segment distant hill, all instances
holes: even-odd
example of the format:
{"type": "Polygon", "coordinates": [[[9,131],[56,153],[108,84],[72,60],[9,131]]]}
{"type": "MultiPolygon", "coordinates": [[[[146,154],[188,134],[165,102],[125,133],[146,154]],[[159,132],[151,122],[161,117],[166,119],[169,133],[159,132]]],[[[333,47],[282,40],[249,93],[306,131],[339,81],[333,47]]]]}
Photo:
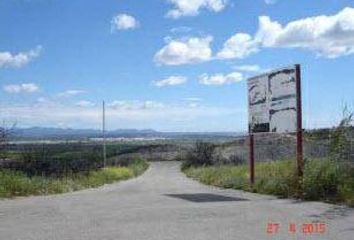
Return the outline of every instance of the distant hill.
{"type": "MultiPolygon", "coordinates": [[[[13,131],[13,137],[16,139],[79,139],[96,138],[102,136],[102,131],[95,129],[87,129],[55,128],[51,128],[33,127],[31,128],[18,128],[13,131]]],[[[132,129],[120,129],[112,131],[107,131],[106,134],[107,137],[135,137],[152,136],[157,134],[157,132],[153,130],[147,129],[142,130],[132,129]]]]}
{"type": "MultiPolygon", "coordinates": [[[[59,140],[63,139],[70,140],[97,138],[102,137],[102,131],[95,129],[82,129],[60,128],[51,128],[33,127],[31,128],[18,128],[13,131],[12,138],[16,140],[32,139],[34,140],[38,139],[45,140],[59,140]]],[[[162,132],[156,131],[152,129],[144,129],[140,130],[136,129],[118,129],[105,132],[108,138],[178,138],[176,139],[185,138],[201,139],[224,138],[229,138],[238,136],[242,135],[241,133],[225,132],[162,132]]]]}

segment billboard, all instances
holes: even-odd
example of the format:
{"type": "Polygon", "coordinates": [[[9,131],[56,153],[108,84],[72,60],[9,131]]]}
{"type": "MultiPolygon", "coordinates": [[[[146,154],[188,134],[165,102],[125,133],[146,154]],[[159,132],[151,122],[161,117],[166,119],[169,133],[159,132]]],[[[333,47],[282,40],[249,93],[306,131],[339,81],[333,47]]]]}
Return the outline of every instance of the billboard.
{"type": "Polygon", "coordinates": [[[298,86],[300,80],[299,77],[299,69],[298,65],[280,69],[248,79],[249,118],[249,133],[266,132],[287,133],[296,132],[297,128],[298,104],[298,86]]]}

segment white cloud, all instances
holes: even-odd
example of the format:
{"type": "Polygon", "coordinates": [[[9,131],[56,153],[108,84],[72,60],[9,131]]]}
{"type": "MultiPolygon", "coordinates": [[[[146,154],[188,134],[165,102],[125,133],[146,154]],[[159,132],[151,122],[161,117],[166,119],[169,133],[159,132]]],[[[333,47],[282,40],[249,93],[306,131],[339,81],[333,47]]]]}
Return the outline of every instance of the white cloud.
{"type": "Polygon", "coordinates": [[[226,41],[223,46],[222,50],[217,53],[217,58],[222,59],[231,59],[236,58],[241,59],[246,57],[253,53],[257,52],[258,50],[258,43],[254,41],[254,40],[249,34],[243,33],[237,33],[226,41]]]}
{"type": "Polygon", "coordinates": [[[269,5],[271,5],[277,3],[278,0],[264,0],[265,3],[269,5]]]}
{"type": "Polygon", "coordinates": [[[198,102],[190,102],[188,105],[188,107],[192,108],[196,108],[200,106],[200,103],[198,102]]]}
{"type": "Polygon", "coordinates": [[[262,46],[267,47],[296,48],[301,48],[313,51],[320,56],[331,58],[347,55],[354,53],[354,8],[347,7],[336,14],[330,16],[324,15],[296,20],[291,22],[284,26],[266,16],[261,16],[259,19],[259,29],[255,37],[255,41],[259,42],[262,46]]]}
{"type": "Polygon", "coordinates": [[[170,29],[170,32],[173,33],[184,33],[189,32],[193,29],[190,27],[185,26],[181,26],[179,27],[175,27],[170,29]]]}
{"type": "Polygon", "coordinates": [[[187,98],[183,98],[183,100],[188,101],[195,102],[199,102],[203,101],[203,99],[198,97],[189,97],[187,98]]]}
{"type": "Polygon", "coordinates": [[[48,100],[47,99],[43,97],[39,97],[38,99],[37,97],[37,102],[40,103],[46,103],[48,100]]]}
{"type": "MultiPolygon", "coordinates": [[[[220,120],[227,118],[234,118],[242,113],[246,117],[246,110],[239,110],[236,106],[228,107],[199,106],[201,105],[183,103],[182,105],[178,104],[170,104],[153,101],[133,101],[136,107],[127,109],[107,107],[106,112],[107,129],[122,128],[149,128],[166,131],[205,131],[234,129],[234,125],[220,126],[220,120]]],[[[28,104],[20,105],[12,105],[0,103],[0,107],[3,119],[12,122],[17,122],[19,126],[45,126],[56,127],[65,126],[75,128],[100,128],[102,120],[102,110],[100,105],[96,105],[91,107],[83,107],[71,105],[57,103],[33,105],[28,104]]],[[[246,128],[247,124],[240,119],[241,124],[240,129],[246,128]]],[[[122,101],[128,103],[129,101],[122,101]]]]}
{"type": "Polygon", "coordinates": [[[205,85],[222,85],[234,83],[239,82],[243,80],[243,76],[242,73],[238,72],[233,72],[225,75],[223,74],[218,74],[212,75],[204,74],[199,77],[199,83],[205,85]]]}
{"type": "Polygon", "coordinates": [[[37,46],[37,47],[33,49],[26,52],[22,52],[15,54],[13,54],[9,52],[0,52],[0,68],[5,67],[10,67],[19,68],[27,64],[33,59],[39,56],[42,49],[42,47],[41,46],[37,46]]]}
{"type": "Polygon", "coordinates": [[[126,111],[140,110],[144,109],[157,107],[157,106],[161,107],[163,105],[158,102],[152,101],[148,101],[128,100],[115,100],[109,103],[108,102],[108,107],[109,107],[116,110],[128,110],[126,111]]]}
{"type": "Polygon", "coordinates": [[[186,101],[187,105],[187,107],[194,108],[200,107],[203,100],[202,98],[194,97],[188,97],[190,98],[186,98],[182,99],[182,100],[186,101]]]}
{"type": "MultiPolygon", "coordinates": [[[[353,54],[354,52],[354,8],[347,7],[334,15],[328,16],[324,15],[296,20],[284,25],[272,20],[267,16],[259,16],[259,27],[254,37],[246,33],[237,33],[224,42],[222,49],[215,56],[216,59],[242,59],[252,54],[257,52],[262,48],[300,48],[310,50],[321,56],[332,58],[353,54]]],[[[173,39],[167,39],[167,44],[155,54],[155,60],[158,64],[173,65],[190,64],[204,62],[213,59],[212,52],[210,45],[213,39],[210,35],[203,38],[186,38],[177,40],[173,39]]]]}
{"type": "Polygon", "coordinates": [[[68,97],[75,96],[86,92],[82,90],[77,90],[73,89],[71,90],[67,90],[58,94],[58,96],[63,97],[68,97]]]}
{"type": "Polygon", "coordinates": [[[116,17],[115,15],[111,21],[111,29],[112,31],[119,30],[125,30],[134,29],[138,27],[139,27],[140,24],[139,23],[134,17],[126,14],[118,14],[116,17]]]}
{"type": "Polygon", "coordinates": [[[145,101],[144,103],[143,101],[142,109],[160,109],[165,107],[165,105],[163,103],[154,101],[145,101]]]}
{"type": "Polygon", "coordinates": [[[80,100],[82,101],[78,101],[75,105],[79,107],[94,107],[95,105],[96,104],[90,101],[84,100],[80,100]]]}
{"type": "Polygon", "coordinates": [[[236,65],[238,66],[234,66],[233,69],[238,71],[245,72],[260,72],[264,70],[258,65],[236,65]]]}
{"type": "Polygon", "coordinates": [[[212,56],[212,51],[210,47],[210,43],[211,43],[213,39],[211,36],[208,36],[203,38],[199,38],[195,37],[191,38],[176,40],[169,40],[166,45],[155,54],[154,59],[156,63],[166,65],[172,65],[191,64],[203,62],[210,60],[212,56]]]}
{"type": "Polygon", "coordinates": [[[36,104],[35,102],[34,107],[40,107],[44,106],[49,107],[55,107],[59,105],[60,104],[57,100],[50,98],[42,97],[40,97],[36,99],[36,104]]]}
{"type": "Polygon", "coordinates": [[[300,48],[310,50],[314,52],[319,56],[323,56],[329,58],[334,58],[342,56],[349,55],[354,53],[354,8],[347,7],[335,14],[330,16],[324,15],[300,19],[290,22],[284,26],[278,22],[272,20],[267,16],[259,16],[259,27],[254,37],[246,33],[237,33],[226,41],[221,51],[217,52],[217,58],[222,59],[232,59],[237,58],[241,59],[246,57],[253,53],[256,53],[261,48],[300,48]]]}
{"type": "Polygon", "coordinates": [[[166,0],[170,3],[174,5],[174,8],[167,13],[166,16],[172,18],[176,19],[181,17],[184,16],[195,16],[199,14],[201,8],[202,9],[206,9],[213,12],[219,12],[223,10],[226,6],[227,4],[227,0],[166,0]]]}
{"type": "Polygon", "coordinates": [[[39,90],[39,88],[36,84],[32,83],[23,83],[21,84],[17,84],[5,85],[3,88],[3,90],[9,93],[19,93],[23,92],[27,93],[31,93],[35,92],[39,90]]]}
{"type": "Polygon", "coordinates": [[[112,102],[107,104],[108,107],[115,109],[128,109],[132,108],[132,105],[126,101],[116,100],[112,101],[112,102]]]}
{"type": "Polygon", "coordinates": [[[187,82],[187,78],[183,76],[171,76],[167,78],[159,81],[156,81],[154,82],[155,86],[159,87],[170,86],[179,85],[183,84],[187,82]]]}
{"type": "Polygon", "coordinates": [[[160,108],[158,109],[164,108],[165,105],[163,103],[155,101],[148,100],[144,101],[132,100],[116,100],[107,104],[107,106],[113,109],[118,110],[127,110],[131,111],[136,110],[153,109],[160,108]]]}

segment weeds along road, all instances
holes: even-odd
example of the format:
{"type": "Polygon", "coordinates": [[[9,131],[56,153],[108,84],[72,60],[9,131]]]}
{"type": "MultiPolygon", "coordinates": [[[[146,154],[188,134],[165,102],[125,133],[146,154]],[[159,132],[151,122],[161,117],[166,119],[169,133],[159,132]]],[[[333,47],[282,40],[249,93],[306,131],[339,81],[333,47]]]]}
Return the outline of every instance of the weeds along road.
{"type": "Polygon", "coordinates": [[[175,162],[157,162],[151,164],[149,169],[140,177],[100,188],[65,194],[40,197],[32,197],[10,200],[0,200],[0,239],[13,240],[49,240],[54,239],[67,240],[72,239],[93,240],[116,239],[129,240],[160,240],[178,239],[189,240],[228,239],[232,240],[291,239],[353,239],[354,233],[354,214],[353,209],[315,202],[297,203],[291,200],[280,200],[272,197],[231,190],[226,190],[205,186],[187,178],[179,170],[179,164],[175,162]],[[305,235],[302,231],[302,225],[312,222],[326,223],[326,232],[322,234],[314,233],[305,235]],[[267,227],[269,223],[280,223],[279,233],[267,233],[267,227]],[[297,227],[297,233],[293,234],[288,231],[289,223],[295,223],[297,227]]]}

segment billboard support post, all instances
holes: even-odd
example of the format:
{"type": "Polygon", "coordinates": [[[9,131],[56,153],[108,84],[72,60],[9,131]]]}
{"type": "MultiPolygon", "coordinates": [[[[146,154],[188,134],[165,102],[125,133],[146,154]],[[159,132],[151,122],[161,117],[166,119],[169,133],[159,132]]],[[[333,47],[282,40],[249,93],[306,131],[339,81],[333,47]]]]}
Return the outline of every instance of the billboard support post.
{"type": "Polygon", "coordinates": [[[301,90],[301,73],[300,66],[298,63],[296,66],[296,85],[297,113],[297,147],[296,151],[297,165],[298,176],[300,179],[303,175],[304,164],[303,153],[303,142],[302,121],[302,111],[301,90]]]}
{"type": "Polygon", "coordinates": [[[250,178],[250,182],[251,186],[253,186],[255,177],[254,174],[254,135],[255,134],[251,133],[249,135],[249,164],[250,178]]]}
{"type": "Polygon", "coordinates": [[[300,64],[290,66],[278,69],[248,79],[248,91],[249,127],[249,141],[250,183],[254,184],[254,134],[263,132],[268,133],[296,133],[296,155],[297,175],[300,181],[304,173],[303,144],[302,115],[301,84],[301,73],[300,64]]]}

